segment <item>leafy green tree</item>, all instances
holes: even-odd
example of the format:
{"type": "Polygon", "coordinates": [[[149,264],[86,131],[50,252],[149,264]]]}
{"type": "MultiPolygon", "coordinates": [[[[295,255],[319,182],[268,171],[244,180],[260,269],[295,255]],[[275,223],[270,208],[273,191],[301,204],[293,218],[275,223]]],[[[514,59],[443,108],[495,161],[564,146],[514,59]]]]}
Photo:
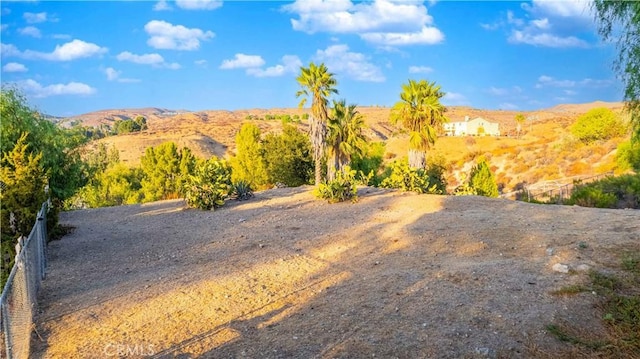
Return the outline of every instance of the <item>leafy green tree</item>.
{"type": "Polygon", "coordinates": [[[28,136],[25,132],[18,140],[12,150],[3,153],[0,163],[0,181],[2,185],[0,189],[0,216],[1,220],[0,257],[1,264],[0,269],[0,287],[4,286],[5,282],[12,267],[15,256],[15,242],[21,236],[28,236],[30,231],[36,220],[37,214],[47,197],[45,193],[46,175],[41,164],[43,153],[35,154],[29,151],[28,136]]]}
{"type": "Polygon", "coordinates": [[[2,213],[2,222],[3,233],[9,229],[15,237],[21,235],[27,236],[35,222],[37,213],[46,199],[45,188],[47,184],[46,174],[41,164],[43,157],[43,152],[35,154],[29,150],[28,136],[25,132],[19,139],[11,151],[4,153],[1,160],[2,167],[0,181],[5,185],[0,193],[2,213]],[[10,221],[11,213],[13,213],[14,220],[10,221]]]}
{"type": "Polygon", "coordinates": [[[78,193],[67,205],[71,208],[81,208],[88,207],[93,208],[109,206],[115,206],[139,203],[142,199],[141,187],[142,171],[140,168],[131,168],[121,163],[118,162],[109,164],[105,170],[97,172],[89,184],[81,189],[78,193]]]}
{"type": "Polygon", "coordinates": [[[326,125],[328,117],[327,105],[329,96],[333,93],[337,94],[337,82],[333,73],[330,73],[324,63],[317,65],[311,62],[308,68],[301,67],[301,72],[297,79],[298,84],[303,88],[296,93],[296,97],[304,96],[299,105],[300,109],[305,105],[308,96],[312,98],[311,110],[312,114],[310,124],[310,135],[313,152],[313,157],[315,164],[315,184],[319,185],[322,179],[322,160],[325,154],[326,138],[326,125]]]}
{"type": "Polygon", "coordinates": [[[476,165],[472,169],[470,173],[469,182],[470,187],[474,189],[478,195],[488,197],[498,197],[499,195],[498,187],[494,176],[489,167],[485,159],[480,159],[476,165]]]}
{"type": "Polygon", "coordinates": [[[244,123],[236,136],[236,156],[231,160],[232,172],[232,179],[234,182],[241,181],[245,181],[249,183],[252,188],[258,188],[263,187],[267,184],[268,179],[261,141],[261,133],[259,127],[252,123],[244,123]]]}
{"type": "Polygon", "coordinates": [[[155,147],[150,147],[146,149],[145,154],[141,158],[141,166],[143,173],[142,186],[141,190],[144,196],[144,201],[147,202],[165,199],[177,198],[183,190],[179,187],[182,175],[180,169],[181,155],[178,151],[176,144],[172,142],[167,142],[155,147]]]}
{"type": "Polygon", "coordinates": [[[633,130],[633,141],[640,141],[640,24],[640,1],[621,1],[595,0],[593,4],[595,10],[595,18],[599,25],[599,32],[605,40],[617,40],[618,57],[614,64],[614,68],[625,85],[625,94],[626,108],[630,111],[633,130]]]}
{"type": "Polygon", "coordinates": [[[41,151],[44,155],[40,163],[47,175],[51,195],[54,205],[58,205],[65,199],[73,195],[75,191],[86,183],[85,168],[80,156],[80,148],[88,139],[76,130],[68,131],[59,128],[54,124],[41,116],[37,111],[29,107],[27,100],[18,90],[10,87],[2,87],[0,95],[0,149],[3,154],[13,149],[19,139],[24,133],[28,133],[28,152],[36,154],[41,151]]]}
{"type": "Polygon", "coordinates": [[[352,156],[357,154],[361,154],[366,144],[366,140],[363,131],[365,125],[364,118],[356,109],[355,103],[347,106],[345,100],[332,102],[334,105],[331,111],[331,115],[328,120],[327,147],[327,179],[332,181],[335,177],[335,173],[341,171],[345,165],[350,165],[352,156]]]}
{"type": "Polygon", "coordinates": [[[581,141],[588,144],[600,140],[607,140],[615,137],[622,136],[627,132],[627,128],[625,124],[612,110],[605,108],[595,108],[580,116],[570,129],[572,134],[581,141]]]}
{"type": "Polygon", "coordinates": [[[514,119],[516,123],[516,128],[517,138],[520,138],[522,130],[522,126],[525,122],[526,118],[525,117],[522,113],[517,113],[514,119]]]}
{"type": "Polygon", "coordinates": [[[289,125],[283,127],[282,134],[269,133],[263,141],[264,157],[268,179],[268,183],[274,184],[278,183],[282,183],[290,187],[294,187],[310,183],[313,172],[313,161],[311,144],[309,138],[302,133],[295,127],[289,125]]]}
{"type": "Polygon", "coordinates": [[[407,84],[402,84],[402,91],[400,95],[401,100],[394,105],[391,111],[390,121],[394,124],[401,123],[409,132],[409,166],[412,168],[421,169],[425,168],[426,162],[426,152],[436,141],[438,132],[444,123],[449,121],[445,115],[446,109],[439,101],[444,95],[439,85],[434,82],[409,80],[407,84]]]}
{"type": "Polygon", "coordinates": [[[147,119],[143,116],[140,115],[135,117],[134,122],[139,131],[143,131],[148,129],[147,123],[147,119]]]}
{"type": "Polygon", "coordinates": [[[640,173],[640,141],[626,141],[618,145],[616,156],[616,162],[619,170],[626,171],[632,169],[637,173],[640,173]]]}

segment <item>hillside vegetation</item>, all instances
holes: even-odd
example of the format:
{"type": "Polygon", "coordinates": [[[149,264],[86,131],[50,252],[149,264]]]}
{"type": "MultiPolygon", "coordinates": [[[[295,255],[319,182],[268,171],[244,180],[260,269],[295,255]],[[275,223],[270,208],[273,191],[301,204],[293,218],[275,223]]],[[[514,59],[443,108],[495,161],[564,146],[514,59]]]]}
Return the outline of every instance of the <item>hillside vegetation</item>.
{"type": "MultiPolygon", "coordinates": [[[[446,174],[450,191],[462,184],[461,173],[467,173],[481,155],[485,157],[495,175],[501,190],[505,193],[517,190],[523,183],[532,184],[545,181],[571,182],[574,178],[621,170],[616,163],[616,147],[625,140],[625,136],[587,144],[581,143],[571,133],[570,129],[580,116],[595,108],[609,108],[619,115],[622,111],[622,103],[595,102],[581,105],[561,105],[548,109],[523,113],[528,119],[522,126],[522,136],[516,139],[516,111],[483,110],[466,107],[448,107],[447,116],[453,121],[462,121],[465,116],[485,118],[490,121],[499,123],[503,137],[440,137],[428,154],[430,157],[443,159],[448,170],[446,174]]],[[[99,144],[117,148],[122,162],[133,166],[138,164],[146,148],[170,141],[175,143],[180,148],[189,147],[197,157],[206,158],[213,156],[229,158],[235,154],[235,137],[243,123],[249,122],[257,125],[263,134],[282,131],[283,121],[265,119],[277,115],[302,116],[307,112],[297,109],[257,109],[251,110],[186,112],[173,115],[168,110],[140,109],[141,110],[100,112],[75,117],[75,121],[92,125],[113,123],[115,118],[142,116],[147,118],[148,130],[124,135],[106,137],[91,143],[93,149],[99,144]]],[[[389,123],[390,108],[378,107],[358,107],[366,123],[365,135],[372,142],[385,143],[384,161],[388,163],[406,155],[408,148],[407,135],[403,130],[389,123]]],[[[308,123],[303,120],[290,122],[304,132],[308,131],[308,123]]]]}

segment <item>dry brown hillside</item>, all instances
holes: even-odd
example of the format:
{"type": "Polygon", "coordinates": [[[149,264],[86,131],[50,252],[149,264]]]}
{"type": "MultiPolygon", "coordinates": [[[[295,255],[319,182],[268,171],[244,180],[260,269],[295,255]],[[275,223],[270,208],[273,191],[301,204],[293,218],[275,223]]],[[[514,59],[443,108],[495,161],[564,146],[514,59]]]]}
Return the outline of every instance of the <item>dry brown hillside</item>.
{"type": "MultiPolygon", "coordinates": [[[[450,107],[447,114],[451,121],[461,121],[467,116],[474,118],[479,116],[500,124],[503,137],[444,137],[439,139],[429,154],[444,157],[449,169],[449,182],[451,189],[460,183],[461,174],[467,172],[480,155],[488,159],[505,193],[524,183],[532,184],[543,181],[570,182],[575,178],[607,172],[615,169],[615,152],[617,145],[623,138],[586,147],[570,139],[568,128],[580,115],[595,107],[607,107],[619,112],[623,107],[622,103],[593,102],[588,104],[559,105],[552,108],[522,113],[530,119],[524,126],[524,135],[518,139],[514,138],[516,111],[486,110],[463,107],[450,107]]],[[[135,166],[147,147],[155,146],[167,141],[191,148],[197,156],[206,158],[215,155],[221,157],[234,155],[235,135],[249,115],[262,120],[249,120],[258,125],[264,133],[281,130],[283,124],[278,120],[264,120],[266,115],[301,115],[307,111],[298,109],[258,109],[231,111],[178,112],[156,108],[102,111],[73,118],[88,125],[101,123],[112,124],[117,118],[131,118],[141,114],[148,119],[149,130],[138,133],[108,137],[98,141],[119,149],[121,160],[135,166]]],[[[368,126],[366,133],[370,140],[386,142],[385,160],[390,161],[406,155],[408,147],[407,135],[389,123],[390,108],[380,107],[362,107],[358,110],[364,115],[368,126]]],[[[308,128],[304,120],[297,125],[303,132],[308,128]]]]}

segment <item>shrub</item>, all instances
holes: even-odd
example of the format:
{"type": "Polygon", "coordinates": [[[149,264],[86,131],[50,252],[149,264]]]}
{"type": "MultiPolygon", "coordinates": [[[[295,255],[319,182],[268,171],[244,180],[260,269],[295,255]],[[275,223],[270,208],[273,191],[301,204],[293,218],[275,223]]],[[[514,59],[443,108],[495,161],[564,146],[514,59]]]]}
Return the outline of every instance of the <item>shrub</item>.
{"type": "Polygon", "coordinates": [[[308,184],[313,176],[313,162],[311,145],[308,137],[291,125],[284,126],[282,134],[268,134],[263,141],[263,153],[269,184],[282,183],[290,187],[296,187],[301,185],[308,184]]]}
{"type": "Polygon", "coordinates": [[[590,143],[601,140],[605,140],[624,135],[627,131],[627,126],[612,110],[605,108],[597,108],[589,111],[585,114],[579,117],[577,121],[571,127],[571,133],[577,138],[584,143],[590,143]]]}
{"type": "Polygon", "coordinates": [[[475,189],[478,195],[489,197],[498,197],[499,194],[496,182],[494,176],[485,160],[484,159],[480,159],[476,166],[473,167],[470,173],[469,184],[471,187],[475,189]]]}
{"type": "Polygon", "coordinates": [[[253,197],[253,191],[250,185],[247,181],[240,180],[240,181],[235,182],[232,184],[233,190],[233,197],[237,200],[241,201],[242,200],[247,200],[253,197]]]}
{"type": "Polygon", "coordinates": [[[640,208],[640,175],[625,175],[617,177],[610,177],[582,185],[577,185],[567,203],[572,205],[574,204],[587,207],[610,208],[640,208]]]}
{"type": "Polygon", "coordinates": [[[337,172],[334,180],[323,183],[320,184],[315,191],[315,195],[319,198],[326,199],[330,203],[342,202],[348,200],[355,202],[357,202],[356,171],[351,169],[349,166],[345,166],[342,171],[337,172]]]}
{"type": "Polygon", "coordinates": [[[378,174],[383,162],[383,157],[385,153],[385,144],[381,142],[374,142],[366,145],[361,154],[354,154],[352,157],[351,168],[357,171],[359,179],[362,180],[370,176],[369,181],[364,185],[372,184],[375,186],[379,185],[381,179],[378,174]],[[360,174],[366,175],[364,177],[360,174]]]}
{"type": "Polygon", "coordinates": [[[632,169],[639,173],[640,173],[640,141],[627,141],[622,143],[618,146],[618,150],[616,156],[616,163],[621,171],[624,171],[632,169]]]}
{"type": "Polygon", "coordinates": [[[384,188],[396,188],[405,191],[411,191],[419,193],[445,194],[446,185],[442,176],[442,169],[427,170],[410,168],[406,159],[400,161],[396,161],[389,166],[389,175],[379,184],[384,188]]]}
{"type": "Polygon", "coordinates": [[[219,160],[214,157],[196,166],[195,175],[190,175],[185,186],[185,200],[190,207],[198,208],[204,210],[212,210],[224,205],[224,200],[229,196],[232,191],[230,166],[223,160],[219,160]]]}

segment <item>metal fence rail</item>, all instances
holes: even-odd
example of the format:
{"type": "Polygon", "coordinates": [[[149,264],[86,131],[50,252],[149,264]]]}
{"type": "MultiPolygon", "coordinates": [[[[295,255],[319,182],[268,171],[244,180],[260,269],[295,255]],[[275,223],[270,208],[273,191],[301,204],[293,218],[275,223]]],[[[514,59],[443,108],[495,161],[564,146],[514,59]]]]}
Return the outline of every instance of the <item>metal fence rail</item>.
{"type": "Polygon", "coordinates": [[[47,206],[45,201],[38,213],[36,221],[27,239],[19,241],[20,249],[16,257],[15,263],[11,271],[0,298],[0,321],[2,329],[2,336],[0,340],[0,353],[6,353],[7,359],[18,358],[28,358],[30,354],[30,345],[34,316],[37,311],[37,295],[42,280],[45,276],[46,260],[47,226],[46,222],[47,206]]]}

